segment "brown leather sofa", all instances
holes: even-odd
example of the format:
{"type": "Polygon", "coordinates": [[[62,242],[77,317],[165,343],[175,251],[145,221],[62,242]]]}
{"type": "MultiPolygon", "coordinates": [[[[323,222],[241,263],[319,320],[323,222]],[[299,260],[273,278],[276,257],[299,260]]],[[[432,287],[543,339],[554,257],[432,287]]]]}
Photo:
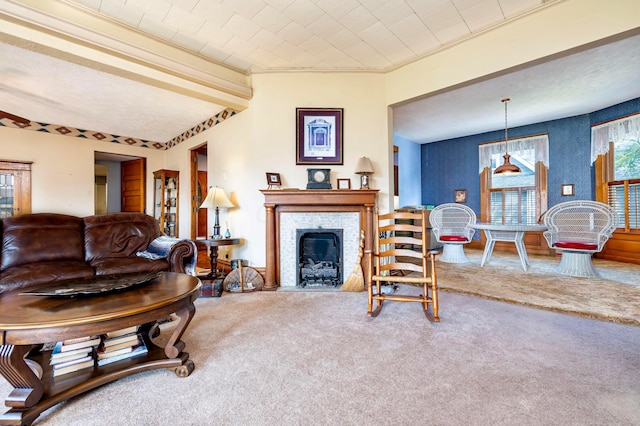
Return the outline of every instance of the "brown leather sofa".
{"type": "Polygon", "coordinates": [[[49,213],[38,213],[4,218],[0,222],[0,229],[2,245],[0,249],[0,293],[18,288],[70,279],[83,279],[101,275],[167,271],[184,273],[187,263],[195,257],[195,244],[187,240],[176,241],[168,250],[165,258],[153,259],[138,256],[137,252],[145,252],[154,239],[164,235],[160,230],[158,222],[152,217],[142,213],[113,213],[90,216],[83,218],[68,215],[49,213]]]}

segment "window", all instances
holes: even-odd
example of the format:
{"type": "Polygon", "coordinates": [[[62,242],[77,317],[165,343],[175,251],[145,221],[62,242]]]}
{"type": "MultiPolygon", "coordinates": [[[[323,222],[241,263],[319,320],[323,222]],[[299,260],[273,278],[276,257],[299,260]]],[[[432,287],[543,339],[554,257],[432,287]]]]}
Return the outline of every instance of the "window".
{"type": "Polygon", "coordinates": [[[616,211],[618,218],[618,227],[628,229],[640,229],[640,225],[639,221],[640,215],[640,205],[639,201],[640,185],[640,178],[635,180],[613,181],[609,183],[608,204],[612,206],[616,211]]]}
{"type": "Polygon", "coordinates": [[[509,141],[508,151],[511,156],[511,162],[521,168],[521,173],[512,175],[495,175],[494,170],[502,164],[505,151],[505,142],[484,144],[479,147],[480,155],[480,172],[484,176],[481,180],[484,184],[482,189],[482,220],[493,223],[516,224],[536,224],[541,214],[546,208],[547,203],[546,194],[546,181],[548,157],[548,135],[540,135],[509,141]]]}
{"type": "Polygon", "coordinates": [[[592,138],[591,155],[592,163],[597,160],[596,165],[596,188],[605,188],[596,192],[596,200],[605,202],[615,208],[618,216],[618,227],[627,230],[640,230],[640,203],[639,199],[640,183],[640,114],[637,114],[592,127],[592,138]]]}
{"type": "Polygon", "coordinates": [[[526,149],[516,152],[511,152],[511,161],[520,167],[522,173],[511,175],[495,175],[494,170],[502,164],[503,158],[498,154],[492,154],[491,182],[490,219],[491,223],[500,223],[509,224],[526,223],[531,224],[536,222],[539,215],[535,207],[535,149],[526,149]]]}

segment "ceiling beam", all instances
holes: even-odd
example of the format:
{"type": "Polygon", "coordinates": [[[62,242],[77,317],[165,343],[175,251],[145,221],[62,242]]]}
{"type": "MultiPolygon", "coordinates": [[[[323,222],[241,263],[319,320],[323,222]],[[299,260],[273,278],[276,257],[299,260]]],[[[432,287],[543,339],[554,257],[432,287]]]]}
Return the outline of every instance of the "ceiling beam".
{"type": "Polygon", "coordinates": [[[90,10],[61,2],[44,2],[36,0],[26,0],[19,2],[8,0],[0,0],[0,41],[8,43],[126,78],[239,110],[245,110],[252,95],[249,76],[169,43],[143,33],[133,28],[102,17],[90,10]]]}

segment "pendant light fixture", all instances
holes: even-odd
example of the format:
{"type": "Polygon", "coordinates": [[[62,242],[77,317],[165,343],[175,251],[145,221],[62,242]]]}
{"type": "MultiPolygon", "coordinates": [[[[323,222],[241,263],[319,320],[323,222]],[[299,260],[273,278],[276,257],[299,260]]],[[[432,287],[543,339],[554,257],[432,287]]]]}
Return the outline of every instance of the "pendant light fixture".
{"type": "Polygon", "coordinates": [[[520,173],[521,171],[519,167],[510,163],[510,156],[508,153],[508,136],[507,113],[507,104],[510,100],[510,98],[506,98],[501,100],[504,104],[505,116],[505,149],[504,162],[502,165],[495,169],[494,174],[501,174],[506,175],[520,173]]]}

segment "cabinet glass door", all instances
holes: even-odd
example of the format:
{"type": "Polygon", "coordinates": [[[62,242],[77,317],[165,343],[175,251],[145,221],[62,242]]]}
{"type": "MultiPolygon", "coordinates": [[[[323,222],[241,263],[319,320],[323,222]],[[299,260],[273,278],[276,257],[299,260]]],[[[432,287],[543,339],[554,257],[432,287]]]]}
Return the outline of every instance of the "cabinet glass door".
{"type": "Polygon", "coordinates": [[[0,176],[0,218],[3,218],[13,216],[15,207],[14,202],[14,175],[10,174],[2,173],[0,176]]]}

